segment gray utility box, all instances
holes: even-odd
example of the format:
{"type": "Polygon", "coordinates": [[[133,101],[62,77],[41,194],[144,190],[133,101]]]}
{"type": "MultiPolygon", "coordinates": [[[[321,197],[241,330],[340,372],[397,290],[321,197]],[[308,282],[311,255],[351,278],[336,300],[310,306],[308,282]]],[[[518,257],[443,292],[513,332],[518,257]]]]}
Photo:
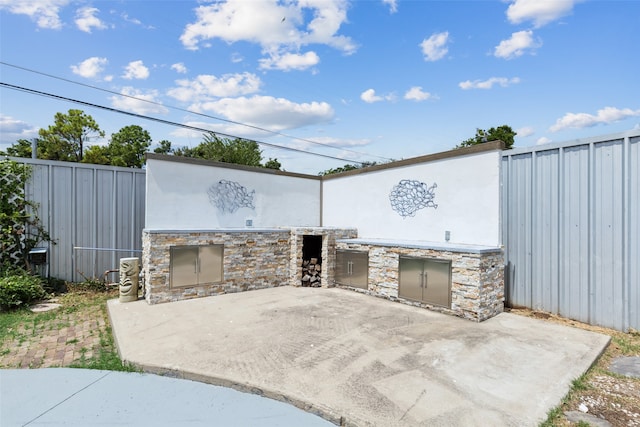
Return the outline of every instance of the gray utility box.
{"type": "Polygon", "coordinates": [[[399,296],[402,298],[450,308],[451,304],[451,260],[404,257],[400,257],[399,286],[399,296]]]}
{"type": "Polygon", "coordinates": [[[345,250],[337,250],[336,255],[336,266],[335,281],[339,284],[364,289],[368,289],[368,252],[363,251],[345,250]]]}
{"type": "Polygon", "coordinates": [[[224,277],[223,272],[223,258],[224,254],[223,245],[205,245],[203,246],[172,246],[170,249],[170,285],[172,288],[222,282],[224,277]]]}

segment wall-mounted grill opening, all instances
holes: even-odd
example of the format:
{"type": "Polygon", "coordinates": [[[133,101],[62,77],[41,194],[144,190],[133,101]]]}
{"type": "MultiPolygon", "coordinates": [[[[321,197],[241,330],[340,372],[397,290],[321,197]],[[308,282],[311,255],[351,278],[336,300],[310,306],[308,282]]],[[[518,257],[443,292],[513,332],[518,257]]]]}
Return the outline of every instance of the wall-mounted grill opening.
{"type": "Polygon", "coordinates": [[[322,254],[322,235],[303,235],[302,258],[302,286],[319,287],[321,286],[322,254]]]}

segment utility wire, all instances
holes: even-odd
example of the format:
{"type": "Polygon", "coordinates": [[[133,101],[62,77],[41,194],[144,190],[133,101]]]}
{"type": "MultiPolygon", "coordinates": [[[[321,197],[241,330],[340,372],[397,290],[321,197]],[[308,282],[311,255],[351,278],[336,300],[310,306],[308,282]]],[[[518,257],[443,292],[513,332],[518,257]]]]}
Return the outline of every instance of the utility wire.
{"type": "Polygon", "coordinates": [[[274,135],[280,136],[320,146],[324,148],[330,148],[363,156],[374,157],[387,161],[392,161],[393,159],[380,156],[360,152],[353,150],[337,147],[308,139],[298,137],[256,126],[202,113],[179,107],[168,105],[153,101],[136,97],[131,95],[121,93],[93,85],[88,84],[57,76],[40,71],[2,61],[0,61],[0,64],[25,71],[85,87],[119,96],[125,97],[154,105],[189,113],[195,115],[212,119],[257,130],[274,135]]]}
{"type": "Polygon", "coordinates": [[[0,85],[13,90],[20,91],[36,95],[70,102],[94,108],[122,114],[142,119],[149,120],[164,124],[198,131],[206,133],[211,133],[230,138],[238,138],[248,140],[267,147],[297,152],[321,157],[365,165],[366,163],[357,161],[303,150],[246,138],[241,138],[233,135],[189,125],[179,123],[167,120],[135,113],[101,105],[49,93],[3,82],[0,82],[0,85]]]}

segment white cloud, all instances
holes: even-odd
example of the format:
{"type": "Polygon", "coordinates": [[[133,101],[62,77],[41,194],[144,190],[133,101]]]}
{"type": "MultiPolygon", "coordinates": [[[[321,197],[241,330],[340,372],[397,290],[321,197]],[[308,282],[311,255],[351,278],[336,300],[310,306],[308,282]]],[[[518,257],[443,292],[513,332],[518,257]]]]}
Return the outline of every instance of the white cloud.
{"type": "Polygon", "coordinates": [[[186,74],[187,73],[187,69],[183,62],[179,62],[181,63],[176,63],[172,64],[170,68],[178,73],[182,74],[186,74]]]}
{"type": "Polygon", "coordinates": [[[126,12],[121,14],[122,19],[127,22],[136,25],[143,27],[145,29],[154,29],[156,28],[151,25],[146,25],[141,21],[139,19],[130,17],[126,12]]]}
{"type": "Polygon", "coordinates": [[[9,146],[15,143],[19,139],[29,139],[37,136],[39,132],[37,128],[25,122],[0,113],[0,143],[5,144],[9,146]]]}
{"type": "Polygon", "coordinates": [[[371,144],[371,139],[346,139],[331,137],[312,137],[310,138],[305,138],[311,141],[325,145],[344,148],[347,147],[358,147],[367,145],[371,144]]]}
{"type": "Polygon", "coordinates": [[[291,53],[286,53],[281,55],[277,54],[272,55],[270,58],[260,59],[259,61],[261,69],[274,69],[286,71],[295,70],[303,70],[316,65],[321,61],[318,56],[314,51],[310,51],[303,54],[291,53]]]}
{"type": "Polygon", "coordinates": [[[76,17],[75,22],[78,28],[82,31],[89,33],[91,33],[92,28],[99,29],[104,29],[108,27],[95,15],[99,12],[99,9],[91,7],[81,7],[76,12],[76,17]]]}
{"type": "Polygon", "coordinates": [[[596,114],[594,115],[586,113],[567,113],[562,118],[558,119],[554,125],[550,127],[550,131],[555,132],[568,128],[581,128],[592,127],[601,124],[608,124],[626,119],[632,117],[640,116],[640,109],[636,110],[628,109],[630,108],[621,109],[613,107],[605,107],[605,108],[598,110],[596,114]]]}
{"type": "Polygon", "coordinates": [[[541,137],[536,141],[536,145],[540,145],[547,144],[553,141],[549,138],[545,137],[541,137]]]}
{"type": "Polygon", "coordinates": [[[434,97],[430,92],[424,92],[420,86],[414,86],[407,91],[404,96],[404,99],[409,100],[419,101],[423,101],[434,97]]]}
{"type": "Polygon", "coordinates": [[[114,96],[110,97],[111,102],[113,107],[124,110],[133,112],[139,114],[167,114],[169,109],[159,104],[158,98],[159,94],[157,90],[152,90],[144,91],[136,89],[132,87],[123,87],[120,92],[122,96],[114,96]]]}
{"type": "Polygon", "coordinates": [[[234,52],[231,56],[231,62],[234,63],[239,63],[243,61],[244,59],[244,57],[238,52],[234,52]]]}
{"type": "Polygon", "coordinates": [[[375,94],[375,90],[373,89],[369,89],[361,93],[360,97],[364,102],[371,103],[382,101],[384,98],[375,94]]]}
{"type": "Polygon", "coordinates": [[[507,59],[512,59],[523,55],[527,50],[532,51],[542,46],[542,42],[538,39],[536,42],[533,37],[533,33],[530,29],[513,33],[510,39],[501,41],[499,45],[495,47],[494,54],[497,57],[507,59]]]}
{"type": "Polygon", "coordinates": [[[79,63],[70,67],[73,73],[82,77],[86,78],[95,79],[99,78],[100,74],[104,69],[108,62],[107,58],[95,57],[91,57],[79,63]]]}
{"type": "Polygon", "coordinates": [[[518,137],[527,137],[532,135],[535,134],[535,130],[531,127],[523,127],[516,130],[516,132],[518,137]]]}
{"type": "Polygon", "coordinates": [[[328,122],[334,117],[334,109],[327,102],[295,103],[286,99],[255,95],[251,97],[227,98],[200,104],[199,108],[203,111],[210,111],[224,116],[233,121],[261,127],[275,131],[279,131],[328,122]]]}
{"type": "Polygon", "coordinates": [[[397,0],[383,0],[383,3],[389,6],[390,10],[390,14],[391,12],[392,14],[397,12],[397,0]]]}
{"type": "Polygon", "coordinates": [[[176,80],[177,87],[171,89],[166,93],[170,96],[182,102],[192,102],[192,103],[209,100],[213,98],[228,97],[251,94],[258,92],[262,83],[259,77],[251,73],[246,72],[239,74],[226,74],[220,77],[212,75],[200,75],[191,80],[188,79],[176,80]]]}
{"type": "Polygon", "coordinates": [[[459,87],[464,90],[473,89],[490,89],[496,84],[502,87],[507,87],[513,84],[516,84],[520,82],[520,78],[516,77],[510,79],[503,77],[492,77],[484,81],[480,80],[476,80],[472,81],[469,80],[459,83],[459,87]]]}
{"type": "Polygon", "coordinates": [[[427,39],[424,39],[420,45],[423,53],[425,57],[425,61],[436,61],[443,58],[448,52],[447,44],[449,40],[449,32],[442,32],[440,33],[435,33],[427,39]]]}
{"type": "Polygon", "coordinates": [[[0,8],[11,12],[9,13],[26,15],[36,22],[38,27],[48,29],[61,29],[63,24],[59,16],[60,8],[68,4],[71,0],[32,0],[28,1],[8,0],[0,0],[0,8]]]}
{"type": "Polygon", "coordinates": [[[230,0],[207,5],[202,5],[196,8],[196,20],[186,26],[180,39],[187,49],[196,50],[207,40],[218,38],[229,43],[244,41],[259,44],[265,52],[295,52],[302,46],[312,44],[322,44],[331,46],[348,54],[353,53],[357,48],[350,38],[338,34],[341,25],[347,21],[348,0],[296,0],[284,3],[269,1],[230,0]]]}
{"type": "Polygon", "coordinates": [[[541,27],[570,13],[577,0],[513,0],[507,10],[506,14],[510,22],[514,24],[519,24],[526,21],[532,21],[535,27],[541,27]]]}
{"type": "Polygon", "coordinates": [[[149,77],[149,69],[144,65],[142,60],[136,60],[138,61],[133,61],[128,64],[125,68],[125,73],[121,76],[125,79],[131,80],[132,79],[145,79],[149,77]]]}

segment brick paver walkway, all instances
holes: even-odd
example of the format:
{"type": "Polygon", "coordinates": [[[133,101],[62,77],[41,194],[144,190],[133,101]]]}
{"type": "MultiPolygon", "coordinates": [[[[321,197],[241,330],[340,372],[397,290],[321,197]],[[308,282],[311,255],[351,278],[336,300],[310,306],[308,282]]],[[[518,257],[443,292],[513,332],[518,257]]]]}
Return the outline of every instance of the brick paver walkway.
{"type": "Polygon", "coordinates": [[[103,310],[99,307],[90,307],[86,309],[69,313],[57,313],[54,320],[46,321],[47,320],[36,321],[34,316],[34,322],[20,325],[14,333],[15,338],[6,343],[0,349],[0,368],[39,368],[67,366],[80,359],[83,355],[87,358],[92,357],[94,351],[100,346],[101,336],[106,332],[107,324],[103,310]]]}

